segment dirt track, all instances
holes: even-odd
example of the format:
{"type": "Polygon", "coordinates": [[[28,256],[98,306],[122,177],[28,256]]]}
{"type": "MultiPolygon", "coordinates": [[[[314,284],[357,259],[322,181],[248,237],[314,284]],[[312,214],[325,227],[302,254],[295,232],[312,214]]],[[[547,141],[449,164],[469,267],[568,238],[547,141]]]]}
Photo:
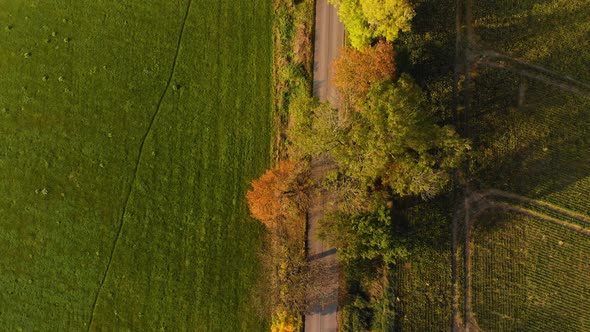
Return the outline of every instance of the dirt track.
{"type": "Polygon", "coordinates": [[[544,201],[533,199],[513,193],[503,191],[496,189],[488,189],[488,190],[473,192],[465,198],[462,206],[455,216],[453,223],[453,249],[452,253],[453,267],[453,331],[480,331],[471,307],[471,249],[473,245],[471,237],[472,226],[483,213],[490,210],[518,213],[561,226],[583,235],[590,236],[590,228],[581,225],[590,224],[590,216],[584,215],[544,201]],[[457,248],[459,244],[459,221],[462,217],[465,221],[463,228],[464,244],[463,248],[464,286],[463,290],[464,300],[463,318],[459,309],[459,287],[457,278],[457,248]],[[534,210],[526,206],[545,209],[546,212],[534,210]],[[575,220],[578,224],[568,221],[568,219],[575,220]],[[506,203],[500,200],[509,200],[506,203]],[[547,213],[556,214],[554,216],[547,213]]]}
{"type": "MultiPolygon", "coordinates": [[[[334,108],[339,106],[337,95],[335,90],[331,83],[332,72],[331,67],[332,60],[338,56],[340,48],[344,45],[344,27],[338,20],[336,9],[325,0],[316,0],[314,69],[313,94],[322,101],[329,101],[334,108]]],[[[326,288],[319,294],[309,294],[307,302],[311,312],[305,316],[305,332],[338,332],[338,270],[334,268],[326,268],[317,278],[323,279],[316,282],[326,288]]],[[[313,263],[332,267],[336,266],[336,255],[335,250],[317,239],[318,221],[323,218],[324,212],[329,203],[329,192],[319,190],[312,194],[311,206],[308,213],[308,257],[313,263]]],[[[312,164],[312,178],[316,180],[321,179],[325,173],[331,166],[325,159],[313,159],[312,164]]]]}

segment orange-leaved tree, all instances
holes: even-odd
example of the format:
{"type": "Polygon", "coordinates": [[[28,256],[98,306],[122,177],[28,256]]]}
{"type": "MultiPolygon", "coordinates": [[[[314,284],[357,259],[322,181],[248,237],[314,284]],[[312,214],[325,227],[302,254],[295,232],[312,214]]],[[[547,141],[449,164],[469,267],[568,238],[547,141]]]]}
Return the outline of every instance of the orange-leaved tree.
{"type": "Polygon", "coordinates": [[[247,200],[252,217],[260,220],[269,228],[273,228],[279,223],[291,219],[300,217],[306,206],[308,201],[306,189],[308,185],[307,175],[307,171],[304,165],[290,161],[281,161],[277,166],[265,172],[259,179],[252,181],[252,190],[247,192],[247,200]]]}
{"type": "Polygon", "coordinates": [[[333,67],[334,72],[333,83],[342,97],[348,100],[354,108],[358,110],[357,106],[366,96],[370,90],[371,85],[378,82],[395,79],[396,72],[395,59],[396,54],[392,44],[384,41],[380,41],[374,47],[367,47],[360,50],[352,48],[342,48],[341,55],[338,59],[334,60],[333,67]]]}

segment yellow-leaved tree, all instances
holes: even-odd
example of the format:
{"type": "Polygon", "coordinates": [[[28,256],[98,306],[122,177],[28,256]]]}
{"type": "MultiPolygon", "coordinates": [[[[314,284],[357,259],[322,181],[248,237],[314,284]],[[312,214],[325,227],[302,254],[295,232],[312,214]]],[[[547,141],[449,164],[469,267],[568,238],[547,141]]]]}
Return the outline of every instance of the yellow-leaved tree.
{"type": "Polygon", "coordinates": [[[410,31],[411,27],[411,21],[415,15],[415,10],[409,0],[328,0],[333,4],[338,7],[338,15],[348,31],[352,47],[359,49],[368,46],[377,38],[384,38],[389,41],[393,41],[397,38],[400,31],[410,31]]]}
{"type": "Polygon", "coordinates": [[[411,30],[411,21],[415,15],[415,11],[409,0],[360,0],[360,5],[369,25],[375,27],[375,35],[382,36],[388,40],[393,41],[397,38],[400,31],[406,32],[411,30]]]}

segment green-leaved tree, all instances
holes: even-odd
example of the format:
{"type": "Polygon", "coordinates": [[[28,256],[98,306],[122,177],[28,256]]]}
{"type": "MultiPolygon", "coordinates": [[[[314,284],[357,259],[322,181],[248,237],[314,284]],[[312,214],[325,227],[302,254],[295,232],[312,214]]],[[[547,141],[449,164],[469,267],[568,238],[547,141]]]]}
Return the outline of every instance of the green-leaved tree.
{"type": "Polygon", "coordinates": [[[389,81],[373,84],[367,96],[358,103],[359,112],[352,112],[346,122],[340,121],[338,113],[327,104],[321,104],[313,100],[301,100],[291,105],[299,106],[292,109],[292,122],[289,132],[294,148],[300,156],[313,156],[326,155],[335,161],[342,176],[337,179],[347,179],[347,183],[338,187],[342,190],[354,188],[356,191],[347,196],[365,198],[357,192],[364,190],[374,191],[385,188],[400,196],[417,195],[424,197],[433,197],[448,185],[452,173],[463,161],[470,146],[469,141],[459,136],[452,127],[437,125],[430,115],[425,95],[408,75],[404,74],[396,81],[389,81]]]}
{"type": "Polygon", "coordinates": [[[451,126],[438,126],[429,115],[425,96],[421,90],[408,75],[403,74],[396,82],[385,82],[373,85],[371,91],[360,107],[360,112],[352,114],[353,118],[347,129],[346,143],[337,147],[333,154],[343,171],[353,177],[360,179],[367,185],[381,184],[389,187],[393,192],[402,196],[410,195],[435,196],[449,183],[451,171],[460,165],[470,147],[468,140],[461,138],[451,126]]]}
{"type": "Polygon", "coordinates": [[[344,144],[345,138],[345,133],[340,125],[339,112],[326,103],[321,103],[315,98],[304,96],[299,96],[290,102],[289,113],[290,118],[287,132],[291,145],[290,152],[291,158],[300,159],[306,156],[318,156],[325,153],[328,153],[337,146],[344,144]]]}
{"type": "Polygon", "coordinates": [[[407,256],[407,251],[404,243],[399,239],[392,235],[392,223],[390,214],[385,206],[381,206],[374,212],[355,215],[350,215],[338,212],[328,215],[320,224],[320,237],[332,245],[338,248],[338,259],[345,264],[362,261],[369,261],[380,259],[386,263],[394,263],[398,260],[407,256]]]}

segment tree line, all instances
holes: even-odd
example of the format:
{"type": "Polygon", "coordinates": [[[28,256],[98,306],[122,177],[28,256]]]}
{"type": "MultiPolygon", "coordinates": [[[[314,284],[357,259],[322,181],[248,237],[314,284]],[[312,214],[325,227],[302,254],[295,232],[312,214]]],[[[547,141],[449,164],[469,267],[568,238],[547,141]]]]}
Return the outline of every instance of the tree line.
{"type": "MultiPolygon", "coordinates": [[[[339,14],[348,31],[351,46],[343,49],[340,56],[333,64],[333,82],[344,105],[338,110],[304,93],[290,95],[286,130],[288,159],[279,163],[252,183],[247,199],[252,216],[264,224],[274,240],[289,237],[289,229],[302,220],[309,203],[309,192],[321,188],[329,190],[333,195],[335,203],[320,225],[322,238],[338,248],[338,256],[348,280],[366,278],[366,266],[389,266],[406,257],[408,240],[396,234],[393,214],[399,201],[410,196],[428,200],[442,194],[449,189],[453,172],[464,162],[470,149],[470,142],[458,134],[452,126],[439,124],[425,94],[409,74],[397,71],[396,53],[393,43],[400,32],[409,31],[415,11],[408,0],[331,0],[339,9],[339,14]],[[319,157],[328,158],[336,167],[321,181],[313,183],[309,176],[310,159],[319,157]]],[[[365,300],[350,294],[350,300],[343,310],[344,316],[350,315],[351,329],[356,331],[370,329],[371,323],[366,312],[370,307],[365,300]]],[[[290,299],[276,304],[288,312],[301,313],[304,309],[305,289],[300,289],[291,297],[283,295],[283,299],[290,299]]],[[[292,281],[301,282],[307,278],[309,271],[301,264],[286,265],[284,274],[291,277],[292,281]]],[[[289,280],[283,278],[282,284],[288,284],[289,280]]]]}

